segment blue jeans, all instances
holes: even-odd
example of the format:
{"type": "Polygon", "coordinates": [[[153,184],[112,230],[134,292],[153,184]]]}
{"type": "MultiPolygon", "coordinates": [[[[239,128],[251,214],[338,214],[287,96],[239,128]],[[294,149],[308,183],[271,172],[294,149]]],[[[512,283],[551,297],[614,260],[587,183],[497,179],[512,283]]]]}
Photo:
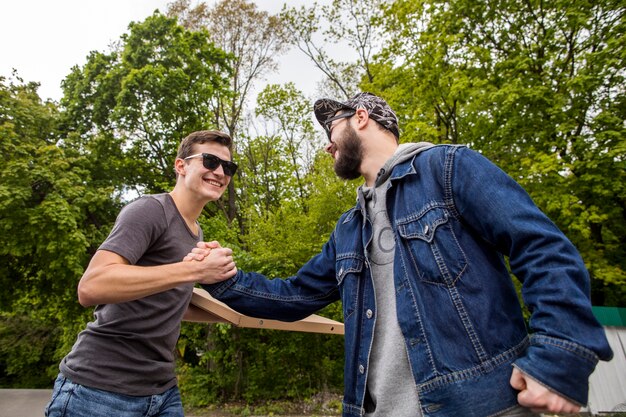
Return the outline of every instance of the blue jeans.
{"type": "Polygon", "coordinates": [[[55,382],[51,400],[44,413],[45,417],[175,417],[184,417],[180,395],[177,385],[161,394],[136,397],[87,387],[82,385],[76,384],[59,374],[55,382]]]}

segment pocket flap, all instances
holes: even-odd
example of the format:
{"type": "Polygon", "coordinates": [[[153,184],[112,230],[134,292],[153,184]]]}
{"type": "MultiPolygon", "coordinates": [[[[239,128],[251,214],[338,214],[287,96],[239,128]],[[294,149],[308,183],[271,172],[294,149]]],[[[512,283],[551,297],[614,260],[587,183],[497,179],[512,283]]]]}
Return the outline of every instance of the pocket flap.
{"type": "Polygon", "coordinates": [[[350,273],[361,273],[363,266],[363,259],[354,255],[344,255],[343,257],[341,256],[337,256],[336,267],[336,277],[339,285],[341,284],[346,275],[350,273]]]}
{"type": "Polygon", "coordinates": [[[422,215],[416,218],[411,218],[398,222],[398,231],[401,236],[407,239],[420,239],[430,243],[433,239],[435,230],[442,224],[445,224],[448,220],[448,215],[445,209],[439,208],[434,208],[427,211],[422,215]]]}

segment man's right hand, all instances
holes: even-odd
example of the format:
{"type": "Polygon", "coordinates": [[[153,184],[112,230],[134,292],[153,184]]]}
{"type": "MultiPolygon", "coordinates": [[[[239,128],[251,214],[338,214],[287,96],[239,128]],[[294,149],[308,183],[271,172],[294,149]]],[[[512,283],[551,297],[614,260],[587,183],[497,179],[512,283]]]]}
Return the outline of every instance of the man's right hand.
{"type": "Polygon", "coordinates": [[[578,413],[580,410],[580,406],[552,391],[515,367],[514,366],[510,380],[510,385],[515,389],[519,391],[518,396],[518,403],[523,407],[525,407],[536,413],[546,413],[550,414],[557,413],[564,413],[568,414],[573,413],[578,413]]]}

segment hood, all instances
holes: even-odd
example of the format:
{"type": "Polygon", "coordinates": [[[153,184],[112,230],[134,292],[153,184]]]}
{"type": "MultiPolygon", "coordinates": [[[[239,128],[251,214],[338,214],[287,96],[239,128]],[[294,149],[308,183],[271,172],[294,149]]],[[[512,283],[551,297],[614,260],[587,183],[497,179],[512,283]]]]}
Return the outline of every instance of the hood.
{"type": "Polygon", "coordinates": [[[366,201],[374,198],[375,193],[375,189],[385,183],[389,177],[395,166],[412,158],[421,152],[436,145],[428,142],[419,142],[417,143],[407,143],[399,145],[395,152],[387,161],[380,170],[377,176],[374,187],[368,187],[364,184],[358,188],[357,198],[360,203],[362,211],[364,210],[366,201]]]}
{"type": "Polygon", "coordinates": [[[378,187],[386,181],[391,173],[394,167],[399,164],[406,161],[421,152],[429,148],[435,146],[431,143],[425,142],[419,142],[417,143],[408,143],[399,145],[396,151],[388,161],[382,167],[378,174],[374,187],[378,187]]]}

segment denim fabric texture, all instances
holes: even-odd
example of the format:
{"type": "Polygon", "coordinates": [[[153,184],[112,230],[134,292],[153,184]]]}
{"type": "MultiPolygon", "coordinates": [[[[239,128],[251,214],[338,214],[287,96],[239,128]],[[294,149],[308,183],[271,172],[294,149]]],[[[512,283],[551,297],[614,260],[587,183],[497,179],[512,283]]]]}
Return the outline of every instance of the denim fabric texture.
{"type": "MultiPolygon", "coordinates": [[[[576,248],[544,213],[540,211],[520,185],[482,155],[465,147],[442,145],[424,151],[412,159],[394,167],[387,196],[387,210],[395,236],[394,279],[398,317],[414,378],[421,404],[424,416],[494,416],[517,405],[517,392],[510,387],[509,380],[514,365],[554,391],[582,405],[587,403],[589,377],[599,359],[610,360],[612,354],[603,329],[592,314],[589,295],[590,283],[587,270],[576,248]],[[522,283],[522,294],[531,316],[528,329],[504,258],[509,260],[511,270],[522,283]]],[[[298,320],[337,300],[342,300],[345,330],[344,416],[362,416],[376,306],[369,264],[365,249],[372,237],[371,224],[358,204],[343,214],[323,249],[291,278],[268,280],[262,275],[240,271],[231,280],[205,287],[216,297],[244,314],[282,320],[298,320]]]]}
{"type": "Polygon", "coordinates": [[[184,417],[180,394],[177,386],[171,388],[162,394],[147,396],[130,396],[92,388],[77,384],[75,384],[60,373],[55,382],[51,400],[44,413],[45,417],[174,417],[184,417]]]}

